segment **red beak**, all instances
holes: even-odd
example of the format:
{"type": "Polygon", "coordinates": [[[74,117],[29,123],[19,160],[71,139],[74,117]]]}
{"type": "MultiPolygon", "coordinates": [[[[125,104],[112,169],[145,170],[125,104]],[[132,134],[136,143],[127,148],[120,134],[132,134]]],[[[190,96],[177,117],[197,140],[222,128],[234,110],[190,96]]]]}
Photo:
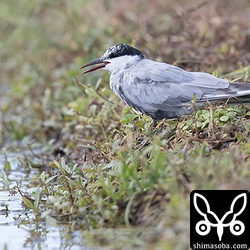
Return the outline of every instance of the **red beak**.
{"type": "Polygon", "coordinates": [[[108,61],[104,61],[100,58],[98,59],[97,59],[83,65],[80,69],[90,66],[98,64],[101,64],[99,65],[98,65],[88,70],[83,72],[82,74],[86,74],[87,73],[92,72],[101,68],[103,68],[109,63],[108,61]]]}

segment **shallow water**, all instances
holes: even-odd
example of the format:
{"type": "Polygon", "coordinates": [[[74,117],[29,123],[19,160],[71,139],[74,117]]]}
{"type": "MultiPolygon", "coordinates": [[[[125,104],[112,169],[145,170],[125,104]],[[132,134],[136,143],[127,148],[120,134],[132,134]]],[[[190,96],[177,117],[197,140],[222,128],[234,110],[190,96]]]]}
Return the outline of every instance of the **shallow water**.
{"type": "Polygon", "coordinates": [[[16,185],[16,182],[22,182],[21,187],[22,191],[29,191],[33,188],[29,181],[40,172],[36,169],[28,170],[21,166],[17,159],[18,154],[8,154],[8,160],[11,164],[11,171],[7,172],[4,169],[4,156],[0,152],[0,173],[7,182],[0,178],[0,250],[5,249],[13,249],[17,250],[22,249],[40,249],[44,250],[49,249],[70,249],[74,250],[83,249],[87,250],[100,249],[96,247],[89,247],[84,244],[84,240],[80,231],[70,233],[68,229],[70,225],[66,225],[52,226],[51,223],[40,217],[36,217],[34,213],[30,210],[27,210],[22,204],[22,198],[20,194],[10,195],[8,188],[8,184],[10,188],[16,185]]]}

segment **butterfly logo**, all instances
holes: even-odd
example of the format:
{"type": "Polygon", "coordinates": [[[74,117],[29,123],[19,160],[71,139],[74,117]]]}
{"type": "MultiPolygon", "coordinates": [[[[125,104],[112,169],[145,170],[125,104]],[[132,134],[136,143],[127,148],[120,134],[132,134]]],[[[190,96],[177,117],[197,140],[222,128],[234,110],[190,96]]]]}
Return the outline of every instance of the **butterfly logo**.
{"type": "Polygon", "coordinates": [[[202,195],[198,193],[195,193],[193,199],[194,206],[196,210],[204,219],[198,222],[195,227],[196,232],[200,235],[203,236],[207,235],[210,231],[212,226],[213,227],[217,228],[217,234],[220,242],[221,242],[225,227],[229,227],[232,234],[236,236],[243,234],[245,230],[245,226],[242,221],[236,219],[243,212],[246,207],[247,203],[247,194],[243,193],[236,196],[231,203],[230,210],[225,213],[220,220],[214,212],[210,210],[210,206],[206,198],[202,195]],[[236,203],[240,204],[240,199],[243,199],[243,204],[241,208],[237,211],[237,209],[235,205],[236,203]],[[227,223],[224,221],[229,218],[232,217],[231,221],[227,223]],[[198,206],[198,200],[200,205],[203,203],[203,205],[205,204],[205,212],[204,210],[204,206],[198,206]]]}

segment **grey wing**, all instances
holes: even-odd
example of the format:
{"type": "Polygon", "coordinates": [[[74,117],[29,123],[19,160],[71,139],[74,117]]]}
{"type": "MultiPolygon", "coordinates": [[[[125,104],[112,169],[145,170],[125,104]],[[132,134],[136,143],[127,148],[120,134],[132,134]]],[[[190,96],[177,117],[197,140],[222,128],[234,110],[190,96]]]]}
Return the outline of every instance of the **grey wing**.
{"type": "Polygon", "coordinates": [[[194,99],[194,94],[196,95],[197,101],[202,101],[207,100],[207,94],[211,98],[216,95],[216,91],[227,89],[230,84],[226,81],[206,73],[198,72],[188,72],[178,67],[164,63],[160,63],[145,59],[136,65],[130,72],[128,77],[133,78],[133,81],[127,78],[126,85],[122,86],[123,94],[127,97],[137,106],[143,107],[147,109],[154,109],[175,106],[181,106],[185,103],[189,102],[194,99]],[[132,83],[130,87],[128,83],[132,83]]]}

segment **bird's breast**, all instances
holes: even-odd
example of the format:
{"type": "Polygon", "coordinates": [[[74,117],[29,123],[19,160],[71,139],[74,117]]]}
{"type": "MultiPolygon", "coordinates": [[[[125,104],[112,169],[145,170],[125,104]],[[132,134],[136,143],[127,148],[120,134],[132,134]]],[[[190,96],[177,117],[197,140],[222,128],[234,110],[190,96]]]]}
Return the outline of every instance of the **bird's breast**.
{"type": "Polygon", "coordinates": [[[116,93],[120,91],[118,90],[121,88],[130,88],[133,83],[133,79],[130,74],[129,74],[125,72],[115,72],[111,74],[110,81],[110,86],[112,90],[116,93]]]}
{"type": "Polygon", "coordinates": [[[123,84],[123,74],[118,72],[115,72],[111,74],[110,79],[110,87],[117,96],[122,99],[121,94],[121,87],[123,84]]]}
{"type": "Polygon", "coordinates": [[[128,104],[128,99],[130,99],[130,96],[128,96],[131,91],[133,91],[133,85],[135,84],[135,80],[131,75],[131,74],[124,72],[119,72],[115,73],[112,73],[110,79],[110,86],[114,93],[121,99],[126,103],[128,104]]]}

